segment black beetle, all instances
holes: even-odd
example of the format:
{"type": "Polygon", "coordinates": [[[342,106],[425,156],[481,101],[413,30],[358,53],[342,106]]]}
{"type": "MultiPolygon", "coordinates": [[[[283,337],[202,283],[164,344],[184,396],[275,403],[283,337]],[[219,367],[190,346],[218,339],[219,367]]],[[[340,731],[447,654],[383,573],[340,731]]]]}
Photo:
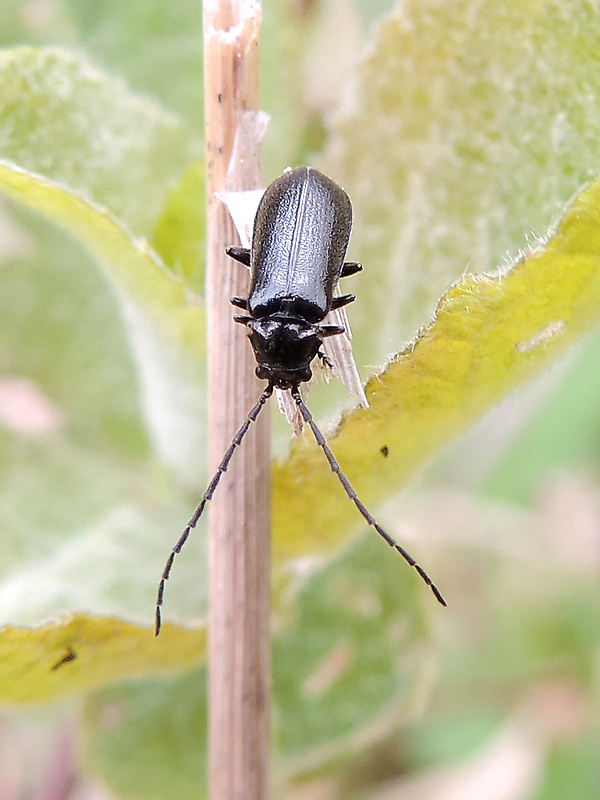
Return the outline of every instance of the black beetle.
{"type": "Polygon", "coordinates": [[[300,167],[289,170],[270,184],[261,198],[255,217],[251,249],[229,246],[227,254],[251,269],[251,285],[248,298],[232,298],[232,304],[246,311],[247,315],[233,317],[236,322],[246,325],[257,362],[256,375],[269,382],[263,393],[232,441],[194,514],[169,556],[159,586],[156,609],[155,634],[159,634],[164,590],[175,556],[181,549],[211,498],[237,447],[275,389],[289,389],[303,419],[307,423],[349,498],[364,518],[419,574],[441,604],[447,605],[438,589],[414,558],[378,524],[360,500],[339,466],[301,396],[299,386],[312,378],[311,364],[316,356],[328,361],[321,350],[323,339],[345,332],[342,326],[320,324],[331,310],[342,307],[356,299],[352,294],[333,297],[339,279],[362,270],[362,264],[344,261],[352,226],[352,207],[347,193],[329,178],[312,168],[300,167]]]}
{"type": "Polygon", "coordinates": [[[355,299],[354,295],[332,296],[340,278],[361,270],[363,266],[354,262],[344,262],[352,225],[352,210],[348,195],[333,181],[313,168],[301,167],[286,172],[269,186],[261,199],[255,218],[251,251],[243,248],[228,247],[228,254],[252,269],[251,285],[248,299],[234,298],[231,303],[249,312],[249,316],[236,316],[235,320],[246,325],[258,364],[256,375],[276,388],[291,389],[311,379],[310,363],[320,352],[323,338],[342,333],[344,328],[334,325],[318,325],[331,310],[342,307],[355,299]]]}

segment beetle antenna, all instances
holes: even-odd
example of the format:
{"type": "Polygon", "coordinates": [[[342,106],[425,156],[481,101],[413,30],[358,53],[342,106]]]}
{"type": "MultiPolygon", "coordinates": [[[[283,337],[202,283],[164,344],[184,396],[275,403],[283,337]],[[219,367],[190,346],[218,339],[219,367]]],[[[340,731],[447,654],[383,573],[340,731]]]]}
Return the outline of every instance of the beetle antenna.
{"type": "Polygon", "coordinates": [[[316,424],[308,408],[302,399],[298,387],[293,387],[291,393],[304,420],[310,427],[317,443],[323,450],[332,471],[336,474],[348,497],[354,504],[367,523],[374,528],[389,545],[399,552],[408,564],[416,570],[424,582],[429,586],[437,600],[444,606],[448,605],[439,590],[425,571],[408,552],[391,537],[376,521],[358,497],[352,486],[342,471],[334,455],[328,446],[322,433],[316,424]]]}
{"type": "Polygon", "coordinates": [[[244,422],[235,435],[231,443],[210,482],[199,504],[179,539],[173,548],[166,563],[158,588],[155,616],[155,636],[159,635],[161,627],[161,612],[166,582],[169,578],[173,563],[176,556],[181,550],[188,538],[191,530],[195,528],[207,504],[212,498],[216,490],[222,475],[226,472],[236,448],[240,445],[251,425],[257,418],[260,412],[273,392],[273,386],[269,385],[264,391],[255,405],[248,414],[244,422]]]}

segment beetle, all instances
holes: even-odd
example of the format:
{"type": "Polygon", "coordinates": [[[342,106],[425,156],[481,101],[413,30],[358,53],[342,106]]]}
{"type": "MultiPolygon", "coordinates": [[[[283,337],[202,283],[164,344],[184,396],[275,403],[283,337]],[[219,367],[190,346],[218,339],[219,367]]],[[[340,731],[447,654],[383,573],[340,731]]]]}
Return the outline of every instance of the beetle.
{"type": "Polygon", "coordinates": [[[267,381],[267,386],[233,439],[197,508],[167,560],[159,585],[156,607],[155,634],[159,634],[164,590],[174,561],[213,495],[237,447],[275,389],[289,390],[304,421],[311,429],[329,464],[350,499],[368,524],[415,569],[442,605],[446,605],[444,598],[423,568],[376,521],[361,501],[341,469],[301,396],[299,386],[312,378],[311,364],[317,356],[327,364],[327,359],[321,348],[325,338],[345,333],[342,326],[322,323],[330,311],[344,306],[355,300],[354,294],[333,296],[339,280],[362,270],[361,263],[344,261],[352,227],[352,205],[347,193],[332,180],[312,167],[300,167],[287,170],[267,187],[259,203],[254,222],[251,248],[229,247],[226,254],[251,269],[251,283],[248,298],[233,297],[231,303],[247,313],[233,316],[235,321],[246,326],[257,363],[256,376],[267,381]]]}
{"type": "Polygon", "coordinates": [[[322,339],[345,332],[340,325],[319,325],[331,310],[345,306],[356,298],[351,294],[334,297],[333,292],[340,278],[362,270],[362,264],[344,261],[352,224],[352,211],[349,197],[338,185],[315,169],[302,167],[286,172],[267,188],[258,207],[254,224],[251,250],[231,246],[227,251],[230,256],[251,268],[251,285],[248,299],[232,298],[232,304],[249,312],[249,316],[234,316],[235,321],[246,325],[258,365],[256,375],[278,389],[292,389],[312,377],[310,364],[321,351],[322,339]]]}

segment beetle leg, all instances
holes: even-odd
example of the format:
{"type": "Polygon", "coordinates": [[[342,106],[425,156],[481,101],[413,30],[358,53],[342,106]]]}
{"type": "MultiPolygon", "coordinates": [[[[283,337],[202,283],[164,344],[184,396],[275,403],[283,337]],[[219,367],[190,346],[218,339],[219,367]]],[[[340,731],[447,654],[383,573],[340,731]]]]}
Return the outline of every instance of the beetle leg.
{"type": "Polygon", "coordinates": [[[317,330],[320,337],[323,338],[327,337],[341,334],[345,332],[345,328],[341,326],[333,325],[326,325],[324,326],[319,326],[317,330]]]}
{"type": "Polygon", "coordinates": [[[251,254],[250,249],[236,246],[232,246],[227,248],[226,249],[226,253],[232,258],[241,263],[247,267],[250,267],[251,254]]]}
{"type": "Polygon", "coordinates": [[[347,277],[357,273],[357,272],[362,271],[363,267],[361,263],[357,262],[344,262],[341,273],[340,277],[347,277]]]}
{"type": "Polygon", "coordinates": [[[247,300],[243,298],[237,297],[233,297],[231,300],[231,304],[237,307],[247,311],[248,309],[247,300]]]}
{"type": "Polygon", "coordinates": [[[234,315],[233,319],[235,320],[233,321],[246,325],[253,319],[251,317],[238,315],[234,315]]]}
{"type": "Polygon", "coordinates": [[[355,300],[355,295],[351,294],[347,294],[345,295],[337,296],[333,298],[331,305],[331,310],[335,310],[344,306],[355,300]]]}
{"type": "Polygon", "coordinates": [[[324,352],[318,350],[317,356],[325,367],[326,367],[333,371],[334,370],[334,366],[331,360],[327,356],[324,352]]]}

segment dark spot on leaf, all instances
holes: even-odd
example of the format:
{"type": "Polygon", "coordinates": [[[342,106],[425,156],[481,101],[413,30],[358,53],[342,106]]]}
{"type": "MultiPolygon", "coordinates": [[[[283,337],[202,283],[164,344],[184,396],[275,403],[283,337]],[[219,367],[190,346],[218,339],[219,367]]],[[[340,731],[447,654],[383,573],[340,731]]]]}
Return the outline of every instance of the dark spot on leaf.
{"type": "Polygon", "coordinates": [[[53,666],[52,666],[51,670],[54,671],[58,669],[64,665],[70,662],[75,660],[77,656],[70,646],[69,648],[68,646],[66,654],[53,666]]]}

